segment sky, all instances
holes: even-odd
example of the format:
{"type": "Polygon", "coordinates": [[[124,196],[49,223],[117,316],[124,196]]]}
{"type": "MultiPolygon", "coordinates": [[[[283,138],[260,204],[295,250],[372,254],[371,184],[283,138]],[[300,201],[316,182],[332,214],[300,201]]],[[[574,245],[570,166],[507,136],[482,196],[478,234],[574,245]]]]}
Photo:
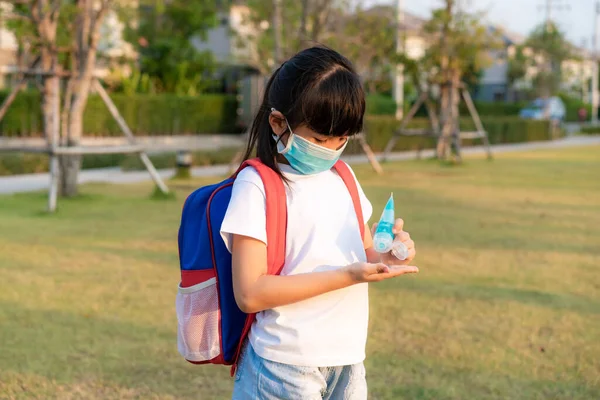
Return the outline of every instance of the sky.
{"type": "MultiPolygon", "coordinates": [[[[586,48],[590,49],[594,32],[594,26],[595,0],[464,0],[473,11],[487,11],[487,19],[492,23],[500,25],[509,30],[525,35],[529,34],[534,27],[545,20],[545,7],[546,1],[550,1],[554,4],[570,5],[570,10],[552,10],[551,18],[557,23],[573,44],[583,47],[585,38],[586,48]]],[[[429,17],[431,8],[438,8],[444,0],[403,0],[405,11],[424,17],[429,17]]],[[[396,4],[396,0],[363,0],[367,5],[382,4],[396,4]]]]}

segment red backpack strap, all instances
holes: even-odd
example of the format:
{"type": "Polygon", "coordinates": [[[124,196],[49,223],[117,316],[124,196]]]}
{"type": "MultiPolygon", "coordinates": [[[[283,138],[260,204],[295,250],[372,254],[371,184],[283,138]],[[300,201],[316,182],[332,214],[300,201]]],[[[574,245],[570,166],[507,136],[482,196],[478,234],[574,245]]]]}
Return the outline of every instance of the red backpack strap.
{"type": "Polygon", "coordinates": [[[345,184],[351,196],[355,211],[358,221],[361,237],[364,241],[365,227],[364,218],[363,216],[360,198],[356,181],[349,167],[344,161],[338,160],[333,167],[345,184]]]}
{"type": "MultiPolygon", "coordinates": [[[[285,250],[287,223],[287,208],[285,188],[281,177],[257,158],[243,162],[233,176],[235,178],[240,171],[248,166],[253,167],[258,173],[262,180],[265,191],[266,205],[267,261],[267,274],[279,275],[283,268],[285,259],[285,250]]],[[[232,378],[235,373],[244,341],[248,334],[255,319],[256,314],[249,314],[246,319],[241,335],[236,353],[230,372],[232,378]]]]}
{"type": "Polygon", "coordinates": [[[245,167],[250,166],[254,168],[261,177],[265,191],[266,205],[266,223],[267,245],[267,256],[268,274],[276,275],[280,273],[284,265],[287,222],[287,213],[286,194],[284,184],[280,176],[269,167],[264,164],[257,158],[244,161],[234,175],[234,178],[245,167]]]}

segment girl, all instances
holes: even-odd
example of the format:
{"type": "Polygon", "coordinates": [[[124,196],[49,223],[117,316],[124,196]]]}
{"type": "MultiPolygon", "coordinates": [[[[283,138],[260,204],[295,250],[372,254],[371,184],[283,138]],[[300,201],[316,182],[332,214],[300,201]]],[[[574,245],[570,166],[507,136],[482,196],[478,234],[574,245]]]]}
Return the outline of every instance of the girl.
{"type": "MultiPolygon", "coordinates": [[[[349,192],[340,178],[331,168],[346,147],[349,137],[362,131],[365,108],[364,93],[358,76],[348,59],[328,48],[314,47],[298,53],[276,71],[267,84],[263,101],[251,128],[246,159],[255,151],[260,160],[280,175],[286,184],[288,214],[285,264],[280,276],[267,275],[264,186],[257,172],[248,166],[235,179],[230,203],[220,232],[232,256],[234,294],[240,309],[247,313],[258,313],[237,368],[232,399],[367,399],[367,389],[364,365],[368,320],[368,283],[419,271],[416,267],[407,266],[415,256],[414,243],[403,229],[399,219],[395,226],[396,239],[404,242],[410,250],[409,259],[401,261],[388,254],[382,256],[373,250],[371,233],[366,228],[364,241],[360,238],[359,228],[349,192]]],[[[369,221],[373,208],[358,184],[364,220],[369,221]]]]}

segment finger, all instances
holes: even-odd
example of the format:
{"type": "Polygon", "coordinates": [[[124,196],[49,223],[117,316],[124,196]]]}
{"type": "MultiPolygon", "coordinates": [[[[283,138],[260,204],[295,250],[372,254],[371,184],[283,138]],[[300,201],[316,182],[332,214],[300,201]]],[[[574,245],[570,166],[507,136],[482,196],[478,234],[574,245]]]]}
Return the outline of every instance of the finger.
{"type": "Polygon", "coordinates": [[[389,271],[388,275],[395,276],[403,275],[406,274],[417,273],[419,272],[419,268],[415,266],[391,266],[389,270],[389,271]]]}
{"type": "Polygon", "coordinates": [[[409,240],[401,240],[402,243],[410,250],[415,248],[415,242],[411,239],[407,239],[409,240]]]}
{"type": "Polygon", "coordinates": [[[388,273],[390,269],[391,268],[386,265],[382,263],[373,264],[371,263],[367,263],[366,266],[365,271],[367,275],[371,275],[387,273],[388,273]]]}
{"type": "Polygon", "coordinates": [[[371,233],[372,237],[374,235],[378,225],[378,223],[374,223],[371,229],[371,233]]]}
{"type": "Polygon", "coordinates": [[[411,239],[409,232],[401,231],[396,234],[396,240],[400,240],[401,242],[405,242],[411,239]]]}
{"type": "Polygon", "coordinates": [[[404,223],[403,219],[399,218],[400,219],[396,219],[393,229],[394,234],[395,233],[398,233],[402,231],[403,229],[404,223]]]}

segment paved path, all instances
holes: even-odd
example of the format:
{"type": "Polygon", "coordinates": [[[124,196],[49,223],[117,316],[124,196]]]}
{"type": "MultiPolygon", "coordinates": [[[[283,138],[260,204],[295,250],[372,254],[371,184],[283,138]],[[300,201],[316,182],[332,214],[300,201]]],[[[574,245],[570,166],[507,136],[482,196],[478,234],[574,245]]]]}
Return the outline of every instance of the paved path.
{"type": "MultiPolygon", "coordinates": [[[[560,148],[591,145],[600,145],[600,136],[574,136],[554,141],[535,142],[497,145],[493,146],[493,153],[498,153],[544,149],[560,148]]],[[[147,171],[138,171],[124,172],[119,167],[82,170],[79,175],[79,183],[95,182],[126,183],[145,181],[151,179],[147,171]]],[[[49,187],[49,174],[44,172],[39,174],[31,174],[0,177],[0,194],[6,194],[44,190],[49,187]]],[[[207,167],[196,167],[192,169],[192,175],[198,177],[206,177],[224,175],[228,173],[228,165],[218,165],[207,167]]],[[[390,154],[389,160],[393,161],[415,159],[415,151],[390,154]]],[[[486,154],[483,147],[478,146],[463,148],[463,155],[486,154]]],[[[360,155],[342,157],[349,163],[368,163],[366,156],[360,155]]],[[[173,175],[174,169],[159,170],[160,175],[166,179],[173,175]]],[[[433,150],[424,150],[421,157],[432,157],[433,150]]]]}

